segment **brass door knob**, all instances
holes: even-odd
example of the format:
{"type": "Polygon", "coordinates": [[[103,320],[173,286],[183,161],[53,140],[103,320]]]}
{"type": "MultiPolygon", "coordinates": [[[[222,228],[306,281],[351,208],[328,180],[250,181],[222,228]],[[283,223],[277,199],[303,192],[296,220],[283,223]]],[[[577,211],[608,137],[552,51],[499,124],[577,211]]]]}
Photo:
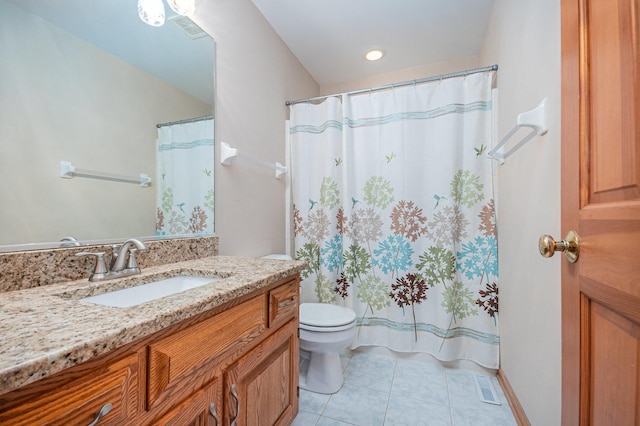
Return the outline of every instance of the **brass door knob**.
{"type": "Polygon", "coordinates": [[[578,260],[579,254],[579,237],[577,233],[573,231],[569,231],[564,240],[559,241],[555,241],[553,237],[547,234],[541,236],[539,240],[539,250],[541,255],[548,258],[553,256],[556,251],[560,251],[565,253],[565,255],[570,263],[574,263],[578,260]]]}

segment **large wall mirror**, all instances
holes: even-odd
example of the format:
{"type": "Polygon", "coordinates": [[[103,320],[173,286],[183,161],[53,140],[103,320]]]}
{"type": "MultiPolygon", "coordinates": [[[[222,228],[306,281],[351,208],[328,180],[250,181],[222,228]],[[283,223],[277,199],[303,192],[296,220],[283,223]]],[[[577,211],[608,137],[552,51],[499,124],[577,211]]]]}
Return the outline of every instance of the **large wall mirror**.
{"type": "MultiPolygon", "coordinates": [[[[99,242],[129,238],[158,238],[177,234],[157,231],[158,216],[157,199],[176,209],[183,208],[184,203],[157,192],[164,178],[157,160],[158,125],[213,116],[215,41],[189,19],[174,19],[168,6],[166,23],[160,27],[149,26],[139,19],[136,0],[0,0],[0,171],[0,252],[42,247],[42,243],[56,243],[69,235],[79,240],[99,242]],[[77,168],[124,176],[147,174],[153,180],[149,187],[129,183],[77,177],[70,179],[61,178],[61,161],[69,161],[77,168]]],[[[207,204],[213,210],[213,164],[194,171],[212,177],[207,204]]],[[[181,179],[190,183],[193,177],[181,172],[181,179]]],[[[161,221],[179,220],[165,215],[161,221]]],[[[213,157],[213,126],[210,149],[213,157]]],[[[183,218],[181,223],[188,228],[188,220],[183,218]]]]}

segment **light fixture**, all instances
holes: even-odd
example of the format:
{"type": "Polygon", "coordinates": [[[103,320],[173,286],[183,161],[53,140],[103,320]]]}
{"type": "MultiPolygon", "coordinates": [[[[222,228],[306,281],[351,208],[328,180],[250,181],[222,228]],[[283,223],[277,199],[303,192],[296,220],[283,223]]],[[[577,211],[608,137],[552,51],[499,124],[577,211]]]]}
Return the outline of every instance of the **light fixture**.
{"type": "MultiPolygon", "coordinates": [[[[162,26],[165,21],[165,9],[162,0],[138,0],[138,9],[139,15],[142,21],[152,26],[162,26]]],[[[177,14],[185,16],[192,15],[195,10],[195,0],[166,0],[172,10],[177,14]]]]}
{"type": "Polygon", "coordinates": [[[142,21],[152,26],[162,26],[165,21],[165,13],[164,6],[161,0],[138,0],[138,10],[140,18],[142,21]]]}
{"type": "Polygon", "coordinates": [[[382,50],[378,49],[374,49],[369,51],[365,54],[365,58],[369,61],[376,61],[382,58],[385,54],[386,53],[382,50]]]}
{"type": "Polygon", "coordinates": [[[186,16],[194,14],[195,8],[195,0],[166,0],[172,10],[176,13],[180,15],[186,16]]]}

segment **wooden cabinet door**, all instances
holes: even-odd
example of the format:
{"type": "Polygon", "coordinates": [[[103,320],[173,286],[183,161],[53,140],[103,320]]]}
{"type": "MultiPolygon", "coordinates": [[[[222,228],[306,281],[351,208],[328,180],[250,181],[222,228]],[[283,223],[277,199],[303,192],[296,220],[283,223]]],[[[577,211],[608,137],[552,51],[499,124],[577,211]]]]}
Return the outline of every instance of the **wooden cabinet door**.
{"type": "Polygon", "coordinates": [[[562,0],[562,214],[563,234],[572,229],[578,232],[581,240],[579,260],[572,265],[562,258],[563,377],[562,425],[640,425],[640,15],[639,0],[562,0]]]}
{"type": "Polygon", "coordinates": [[[222,412],[219,408],[218,397],[218,382],[217,380],[207,386],[194,394],[180,404],[175,407],[160,419],[152,423],[156,426],[219,426],[222,412]]]}
{"type": "Polygon", "coordinates": [[[297,332],[297,321],[291,321],[247,354],[225,372],[225,403],[226,417],[231,425],[245,426],[252,426],[256,425],[267,426],[285,424],[290,424],[298,413],[298,397],[297,393],[298,379],[299,350],[297,332]]]}
{"type": "MultiPolygon", "coordinates": [[[[35,387],[42,386],[42,391],[21,401],[19,405],[6,408],[0,403],[0,425],[30,425],[41,424],[62,426],[88,424],[100,416],[99,425],[123,425],[131,422],[139,412],[139,360],[137,352],[98,369],[88,371],[85,376],[52,390],[52,386],[45,387],[36,381],[35,387]],[[106,406],[111,407],[99,416],[98,413],[106,406]]],[[[48,383],[59,380],[56,376],[48,380],[48,383]]]]}

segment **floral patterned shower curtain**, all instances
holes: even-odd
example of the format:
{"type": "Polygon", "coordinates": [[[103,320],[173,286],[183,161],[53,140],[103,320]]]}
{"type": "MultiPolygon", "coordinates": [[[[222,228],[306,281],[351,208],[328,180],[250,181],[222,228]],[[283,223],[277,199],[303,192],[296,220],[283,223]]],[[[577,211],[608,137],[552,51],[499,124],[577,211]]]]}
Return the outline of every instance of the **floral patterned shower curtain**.
{"type": "Polygon", "coordinates": [[[491,86],[493,71],[363,94],[328,98],[321,104],[302,103],[291,106],[290,131],[292,170],[293,222],[296,258],[308,261],[309,267],[303,272],[302,300],[341,304],[353,308],[358,316],[358,332],[352,347],[379,345],[400,352],[425,352],[443,361],[467,359],[489,368],[498,368],[498,264],[492,162],[483,156],[491,141],[491,86]]]}
{"type": "Polygon", "coordinates": [[[160,127],[156,144],[156,183],[156,235],[168,236],[197,234],[198,235],[214,233],[214,119],[210,119],[188,123],[176,124],[160,127]]]}

